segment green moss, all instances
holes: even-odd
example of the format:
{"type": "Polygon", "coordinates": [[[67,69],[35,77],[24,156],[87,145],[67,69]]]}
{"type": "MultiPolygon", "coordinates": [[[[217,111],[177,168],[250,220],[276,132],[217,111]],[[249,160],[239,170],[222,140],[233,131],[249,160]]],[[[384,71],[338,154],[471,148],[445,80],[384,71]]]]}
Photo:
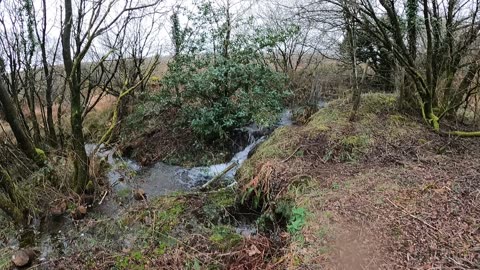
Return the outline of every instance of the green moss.
{"type": "MultiPolygon", "coordinates": [[[[329,104],[328,106],[320,110],[312,116],[310,121],[307,126],[311,131],[315,131],[320,132],[327,131],[332,125],[339,126],[347,124],[347,114],[342,110],[338,107],[334,106],[333,104],[329,104]]],[[[344,105],[337,105],[340,106],[344,105]]]]}
{"type": "Polygon", "coordinates": [[[37,152],[38,160],[39,161],[43,162],[47,160],[46,154],[45,153],[42,149],[38,148],[35,148],[36,154],[37,152]]]}
{"type": "Polygon", "coordinates": [[[294,145],[295,138],[293,138],[294,132],[292,127],[283,127],[278,129],[273,133],[269,139],[260,146],[255,154],[255,158],[259,159],[278,158],[285,158],[290,152],[294,145]]]}
{"type": "Polygon", "coordinates": [[[208,195],[208,198],[209,202],[218,206],[225,207],[230,207],[234,205],[235,203],[235,193],[231,190],[222,190],[224,191],[216,192],[212,193],[208,195]]]}
{"type": "Polygon", "coordinates": [[[85,191],[90,194],[94,192],[95,188],[92,180],[89,180],[86,186],[85,191]]]}
{"type": "Polygon", "coordinates": [[[169,197],[165,197],[160,199],[155,203],[158,207],[155,216],[155,232],[162,236],[170,232],[176,226],[182,222],[181,216],[184,212],[185,208],[185,202],[183,198],[169,197]]]}
{"type": "Polygon", "coordinates": [[[236,201],[236,196],[232,190],[222,190],[224,191],[215,192],[207,195],[207,198],[202,208],[205,218],[211,222],[216,223],[221,222],[225,215],[227,209],[234,206],[236,201]]]}
{"type": "Polygon", "coordinates": [[[303,140],[303,133],[297,130],[297,127],[291,126],[286,126],[277,129],[273,132],[269,139],[260,145],[252,157],[247,160],[239,170],[238,173],[240,179],[250,179],[253,177],[256,166],[264,161],[274,159],[284,159],[288,157],[303,140]]]}
{"type": "Polygon", "coordinates": [[[234,228],[228,226],[220,225],[221,226],[216,226],[212,229],[212,233],[209,239],[214,245],[214,246],[222,251],[227,251],[231,249],[241,242],[242,238],[239,234],[235,233],[235,232],[234,228]]]}
{"type": "Polygon", "coordinates": [[[340,143],[341,143],[342,150],[340,154],[340,161],[356,161],[361,158],[361,157],[368,149],[372,142],[369,136],[365,135],[351,135],[345,137],[341,139],[340,143]]]}

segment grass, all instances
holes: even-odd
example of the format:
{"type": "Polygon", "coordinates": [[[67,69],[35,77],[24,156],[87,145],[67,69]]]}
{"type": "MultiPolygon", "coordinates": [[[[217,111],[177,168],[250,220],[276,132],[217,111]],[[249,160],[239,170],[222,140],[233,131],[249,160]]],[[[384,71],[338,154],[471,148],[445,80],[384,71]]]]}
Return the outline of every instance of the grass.
{"type": "MultiPolygon", "coordinates": [[[[356,161],[359,155],[368,149],[373,140],[369,135],[377,112],[389,111],[393,111],[395,105],[393,95],[377,94],[365,94],[362,98],[368,102],[363,103],[359,113],[363,119],[369,119],[368,123],[362,123],[361,128],[357,131],[347,136],[343,135],[343,129],[347,128],[350,124],[348,120],[350,110],[350,106],[344,99],[332,101],[313,115],[305,126],[290,126],[278,128],[270,137],[267,141],[260,145],[253,156],[240,168],[239,173],[240,178],[245,181],[254,177],[255,171],[259,165],[269,160],[282,160],[287,158],[299,147],[321,134],[328,135],[328,144],[334,146],[341,146],[340,153],[337,154],[341,160],[356,161]]],[[[299,148],[300,154],[296,156],[302,156],[304,151],[299,148]]],[[[333,146],[332,151],[339,152],[333,146]]]]}
{"type": "Polygon", "coordinates": [[[210,241],[220,250],[224,252],[230,250],[237,245],[242,241],[242,237],[238,234],[235,231],[233,227],[222,225],[217,226],[213,227],[211,236],[209,238],[210,241]]]}
{"type": "Polygon", "coordinates": [[[242,180],[250,179],[254,176],[256,167],[267,160],[279,160],[287,158],[295,149],[296,145],[300,144],[302,139],[302,134],[297,132],[295,127],[285,126],[286,127],[281,127],[274,131],[268,140],[261,144],[255,152],[255,154],[244,163],[237,173],[242,180]]]}
{"type": "Polygon", "coordinates": [[[99,141],[109,128],[110,118],[113,112],[113,106],[107,106],[97,110],[93,111],[88,114],[87,115],[84,121],[84,133],[89,141],[95,142],[99,141]]]}
{"type": "MultiPolygon", "coordinates": [[[[479,267],[474,263],[476,256],[463,247],[477,245],[467,236],[459,236],[457,231],[462,225],[475,230],[473,223],[466,223],[460,220],[480,220],[480,215],[469,206],[479,184],[466,183],[464,176],[469,174],[471,164],[480,162],[480,156],[477,152],[478,142],[472,139],[446,138],[432,132],[418,119],[403,114],[396,109],[396,96],[389,94],[363,94],[357,122],[349,122],[350,105],[346,100],[335,100],[313,115],[304,126],[294,126],[277,130],[254,154],[239,171],[242,190],[262,195],[267,209],[274,208],[288,216],[286,225],[291,235],[288,257],[296,267],[333,269],[372,268],[398,268],[407,269],[418,268],[424,265],[442,265],[447,268],[451,266],[451,261],[445,260],[445,256],[454,256],[472,268],[479,267]],[[461,213],[455,218],[446,217],[450,211],[461,213]],[[455,203],[464,207],[452,206],[452,197],[458,198],[455,203]],[[292,219],[292,209],[298,212],[292,219]],[[299,178],[304,180],[298,185],[299,178]]],[[[468,176],[476,183],[480,175],[468,176]]]]}
{"type": "MultiPolygon", "coordinates": [[[[12,223],[10,222],[8,217],[4,215],[4,213],[0,211],[0,239],[8,239],[14,235],[15,233],[15,229],[12,223]]],[[[12,251],[10,248],[5,246],[5,243],[0,242],[0,269],[7,269],[10,267],[11,263],[11,259],[12,251]]]]}
{"type": "Polygon", "coordinates": [[[0,269],[8,269],[11,265],[11,253],[10,249],[6,248],[2,248],[4,249],[0,249],[0,269]]]}

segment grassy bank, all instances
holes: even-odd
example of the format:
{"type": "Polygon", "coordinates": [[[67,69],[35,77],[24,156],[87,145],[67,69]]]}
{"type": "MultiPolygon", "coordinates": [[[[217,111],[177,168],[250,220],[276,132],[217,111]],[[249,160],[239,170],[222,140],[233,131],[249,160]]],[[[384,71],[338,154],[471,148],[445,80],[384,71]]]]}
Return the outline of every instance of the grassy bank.
{"type": "Polygon", "coordinates": [[[358,122],[352,123],[348,121],[350,105],[343,100],[333,101],[313,116],[305,126],[286,127],[275,131],[269,140],[262,144],[250,160],[239,171],[239,180],[245,196],[253,203],[261,203],[265,212],[274,217],[283,212],[284,201],[292,205],[286,221],[292,240],[284,258],[289,268],[340,269],[387,269],[433,267],[447,268],[461,267],[472,269],[480,267],[478,228],[480,216],[479,208],[480,172],[475,164],[480,161],[479,140],[440,136],[424,127],[419,119],[412,119],[396,111],[395,96],[382,94],[368,94],[363,96],[358,122]]]}
{"type": "MultiPolygon", "coordinates": [[[[365,94],[359,113],[359,122],[348,122],[350,104],[344,100],[335,100],[312,116],[305,125],[278,128],[244,164],[237,174],[238,188],[207,192],[177,193],[149,201],[139,201],[119,210],[115,217],[103,217],[100,211],[90,213],[66,234],[71,237],[69,246],[58,256],[42,265],[53,268],[77,269],[82,266],[91,269],[381,269],[454,268],[477,269],[479,260],[480,172],[477,166],[480,160],[479,142],[474,139],[447,137],[432,132],[417,119],[406,116],[396,111],[395,96],[382,94],[365,94]]],[[[8,256],[2,256],[0,264],[7,263],[8,256]]]]}

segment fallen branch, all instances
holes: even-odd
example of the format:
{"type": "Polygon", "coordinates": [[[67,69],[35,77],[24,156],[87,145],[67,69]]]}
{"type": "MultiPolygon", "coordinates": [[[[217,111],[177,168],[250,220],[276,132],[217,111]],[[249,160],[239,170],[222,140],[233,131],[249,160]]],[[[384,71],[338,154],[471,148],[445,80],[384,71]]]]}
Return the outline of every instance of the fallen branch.
{"type": "Polygon", "coordinates": [[[297,147],[290,156],[283,160],[282,163],[284,163],[291,159],[303,146],[304,148],[304,145],[300,145],[302,146],[297,147]]]}
{"type": "Polygon", "coordinates": [[[452,132],[447,132],[447,134],[452,135],[454,135],[460,137],[480,137],[480,131],[450,131],[452,132]]]}
{"type": "Polygon", "coordinates": [[[108,193],[108,191],[107,189],[104,193],[104,194],[101,199],[99,203],[97,204],[100,205],[101,205],[106,197],[108,193]]]}
{"type": "Polygon", "coordinates": [[[203,185],[202,184],[201,190],[205,190],[206,189],[212,184],[220,179],[225,175],[231,170],[237,166],[237,162],[236,164],[235,162],[231,164],[219,174],[203,185]]]}

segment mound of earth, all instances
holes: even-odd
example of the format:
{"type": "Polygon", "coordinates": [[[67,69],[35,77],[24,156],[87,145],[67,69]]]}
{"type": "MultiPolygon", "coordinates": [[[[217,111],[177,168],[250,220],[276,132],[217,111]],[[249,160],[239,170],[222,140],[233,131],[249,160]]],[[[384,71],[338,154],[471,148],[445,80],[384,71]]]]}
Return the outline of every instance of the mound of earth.
{"type": "Polygon", "coordinates": [[[244,192],[260,201],[273,213],[281,212],[279,201],[288,201],[294,203],[296,209],[304,209],[305,215],[291,218],[286,222],[291,234],[291,242],[284,256],[285,267],[291,269],[480,269],[480,165],[480,140],[445,136],[432,132],[418,119],[410,118],[396,111],[395,96],[382,94],[368,94],[363,96],[358,122],[348,122],[350,105],[342,100],[332,102],[315,114],[305,126],[285,127],[276,131],[258,150],[239,172],[240,182],[244,192]]]}

